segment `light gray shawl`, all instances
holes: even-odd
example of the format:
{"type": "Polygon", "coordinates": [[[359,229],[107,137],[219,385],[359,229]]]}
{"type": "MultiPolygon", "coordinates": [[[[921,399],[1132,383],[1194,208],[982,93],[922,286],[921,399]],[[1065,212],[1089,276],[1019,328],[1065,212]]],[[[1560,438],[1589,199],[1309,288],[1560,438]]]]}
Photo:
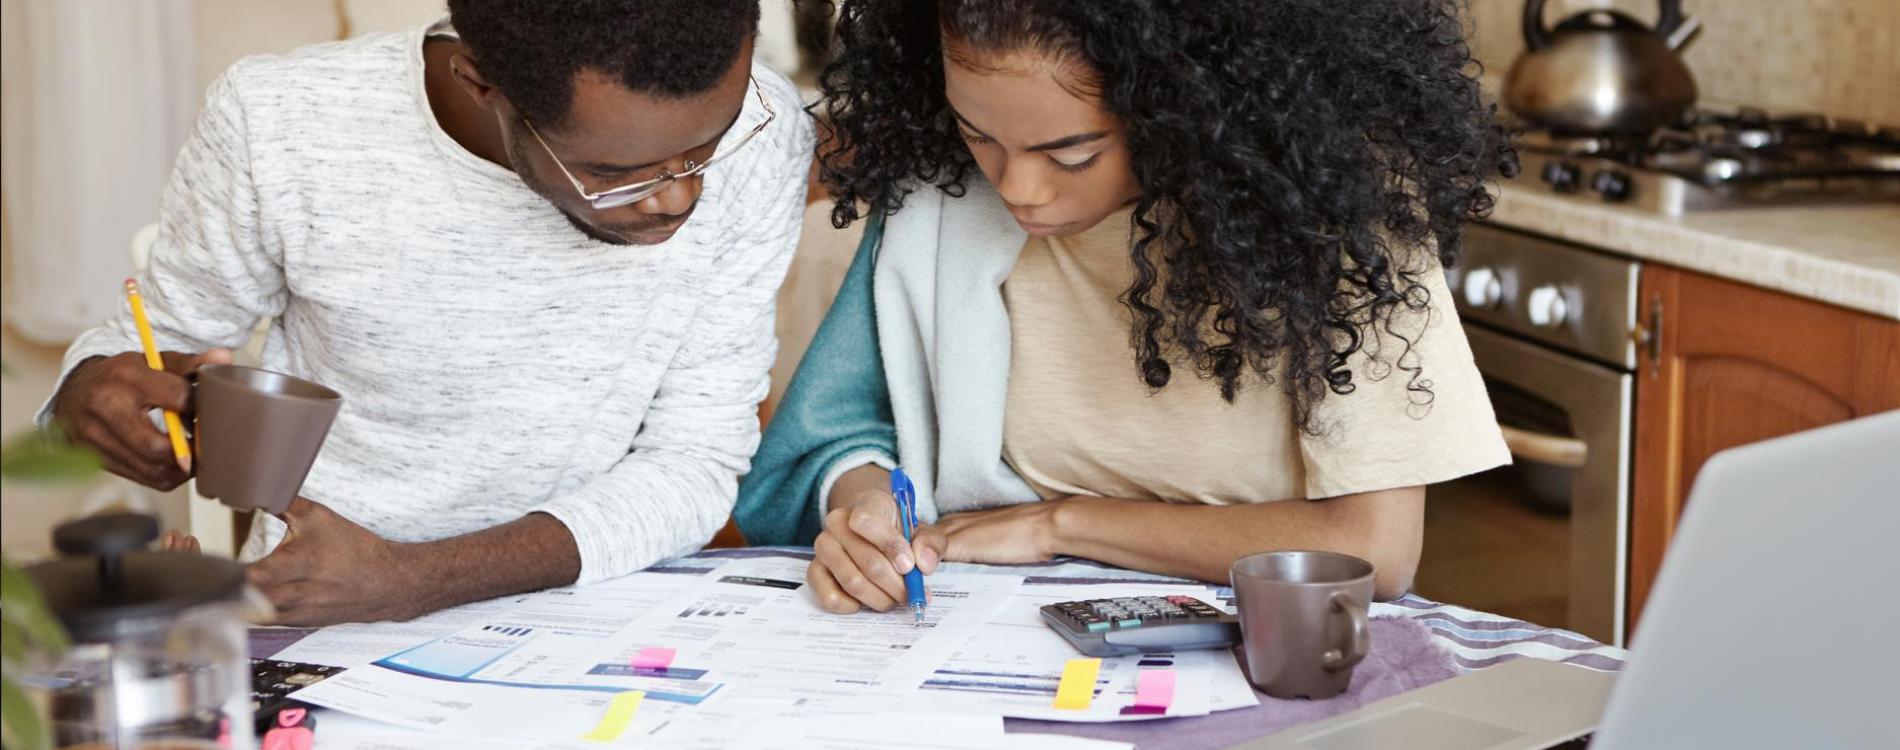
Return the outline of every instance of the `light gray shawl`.
{"type": "Polygon", "coordinates": [[[917,484],[919,513],[928,524],[941,514],[1036,501],[1039,497],[1002,459],[1003,430],[1011,352],[1010,324],[1001,291],[1027,238],[987,180],[969,178],[965,196],[951,197],[928,185],[908,195],[903,208],[887,220],[873,279],[876,322],[900,454],[906,470],[917,484]]]}

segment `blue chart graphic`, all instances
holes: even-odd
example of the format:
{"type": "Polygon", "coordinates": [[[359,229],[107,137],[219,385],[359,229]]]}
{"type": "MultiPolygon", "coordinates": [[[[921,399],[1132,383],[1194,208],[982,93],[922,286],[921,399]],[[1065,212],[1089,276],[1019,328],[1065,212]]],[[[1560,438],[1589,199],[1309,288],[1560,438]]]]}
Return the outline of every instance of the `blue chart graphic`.
{"type": "Polygon", "coordinates": [[[487,625],[478,631],[456,634],[438,639],[387,657],[378,663],[414,673],[454,678],[467,678],[518,648],[536,631],[530,627],[487,625]]]}
{"type": "MultiPolygon", "coordinates": [[[[559,629],[546,630],[524,626],[491,624],[443,637],[374,662],[374,666],[436,680],[540,689],[622,692],[628,687],[601,684],[583,685],[513,682],[475,676],[538,637],[560,637],[559,629]]],[[[648,699],[698,705],[722,687],[714,683],[691,685],[707,675],[707,671],[674,667],[662,669],[637,669],[627,665],[596,665],[591,674],[651,678],[674,681],[670,683],[655,683],[645,688],[648,699]]]]}

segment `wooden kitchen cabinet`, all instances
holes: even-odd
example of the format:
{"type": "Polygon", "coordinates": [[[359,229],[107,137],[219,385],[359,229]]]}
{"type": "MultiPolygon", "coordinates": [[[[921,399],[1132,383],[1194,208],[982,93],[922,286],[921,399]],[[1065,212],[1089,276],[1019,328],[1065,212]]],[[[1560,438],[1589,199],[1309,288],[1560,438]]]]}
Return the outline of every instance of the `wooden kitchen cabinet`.
{"type": "Polygon", "coordinates": [[[1696,474],[1707,459],[1720,450],[1900,407],[1900,322],[1666,266],[1648,265],[1642,270],[1640,316],[1644,332],[1660,336],[1641,351],[1636,389],[1635,446],[1630,535],[1629,629],[1633,633],[1696,474]]]}

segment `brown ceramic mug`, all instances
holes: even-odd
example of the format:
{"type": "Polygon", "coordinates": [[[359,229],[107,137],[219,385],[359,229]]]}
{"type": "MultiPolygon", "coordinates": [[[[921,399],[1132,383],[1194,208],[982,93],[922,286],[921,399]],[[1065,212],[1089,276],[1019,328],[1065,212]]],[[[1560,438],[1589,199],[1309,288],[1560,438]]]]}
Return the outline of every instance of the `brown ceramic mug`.
{"type": "Polygon", "coordinates": [[[194,372],[195,450],[196,491],[239,510],[257,508],[273,514],[282,514],[299,492],[341,406],[341,396],[326,386],[280,373],[233,365],[207,365],[194,372]]]}
{"type": "Polygon", "coordinates": [[[1370,647],[1367,611],[1374,588],[1373,564],[1353,556],[1325,551],[1273,551],[1241,557],[1230,567],[1230,580],[1236,596],[1248,675],[1253,684],[1272,697],[1321,699],[1336,696],[1348,688],[1353,667],[1365,657],[1370,647]]]}

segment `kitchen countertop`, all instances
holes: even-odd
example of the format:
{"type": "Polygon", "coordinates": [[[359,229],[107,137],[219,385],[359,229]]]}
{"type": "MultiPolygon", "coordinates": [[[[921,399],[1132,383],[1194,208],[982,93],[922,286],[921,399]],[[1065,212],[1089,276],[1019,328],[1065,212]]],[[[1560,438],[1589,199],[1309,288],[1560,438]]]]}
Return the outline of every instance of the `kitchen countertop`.
{"type": "Polygon", "coordinates": [[[1543,192],[1541,186],[1521,187],[1506,181],[1499,184],[1499,195],[1490,222],[1853,309],[1900,321],[1900,203],[1755,208],[1691,212],[1675,219],[1639,209],[1588,202],[1543,192]]]}

